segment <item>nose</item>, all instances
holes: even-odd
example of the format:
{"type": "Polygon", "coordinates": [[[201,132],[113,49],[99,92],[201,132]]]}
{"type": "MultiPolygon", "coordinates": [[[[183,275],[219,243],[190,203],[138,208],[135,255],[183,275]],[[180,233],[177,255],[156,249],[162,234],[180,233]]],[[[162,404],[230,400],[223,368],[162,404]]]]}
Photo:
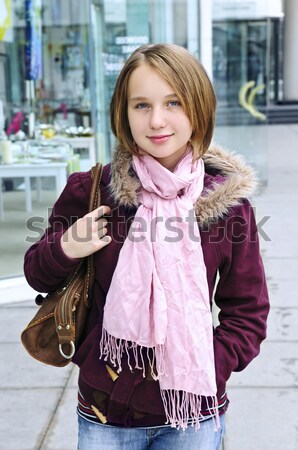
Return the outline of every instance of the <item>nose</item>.
{"type": "Polygon", "coordinates": [[[157,129],[165,127],[166,125],[165,111],[160,107],[152,107],[150,113],[150,119],[149,124],[150,128],[155,129],[157,129]]]}

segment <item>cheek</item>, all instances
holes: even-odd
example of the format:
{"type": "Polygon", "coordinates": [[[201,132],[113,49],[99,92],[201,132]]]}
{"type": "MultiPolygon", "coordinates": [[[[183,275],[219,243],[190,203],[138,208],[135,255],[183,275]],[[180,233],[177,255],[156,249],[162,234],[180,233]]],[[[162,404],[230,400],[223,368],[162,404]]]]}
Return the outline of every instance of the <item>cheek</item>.
{"type": "Polygon", "coordinates": [[[183,129],[185,137],[186,136],[191,136],[193,131],[191,124],[188,118],[184,117],[184,118],[180,120],[180,125],[181,129],[183,129]]]}
{"type": "Polygon", "coordinates": [[[130,110],[128,110],[127,113],[127,117],[130,128],[132,127],[132,116],[130,112],[130,110]]]}
{"type": "Polygon", "coordinates": [[[190,136],[191,136],[193,132],[193,128],[188,118],[186,118],[185,127],[186,131],[190,138],[190,136]]]}
{"type": "Polygon", "coordinates": [[[132,114],[128,115],[128,119],[130,128],[132,134],[135,135],[141,132],[145,125],[143,120],[142,119],[141,115],[137,115],[132,114]]]}
{"type": "Polygon", "coordinates": [[[130,128],[132,136],[135,137],[135,136],[137,129],[136,125],[134,121],[129,121],[130,128]]]}
{"type": "Polygon", "coordinates": [[[178,123],[178,126],[186,132],[190,131],[191,133],[192,131],[192,126],[190,121],[187,115],[183,111],[179,111],[179,113],[174,115],[173,119],[175,122],[177,126],[178,123]]]}

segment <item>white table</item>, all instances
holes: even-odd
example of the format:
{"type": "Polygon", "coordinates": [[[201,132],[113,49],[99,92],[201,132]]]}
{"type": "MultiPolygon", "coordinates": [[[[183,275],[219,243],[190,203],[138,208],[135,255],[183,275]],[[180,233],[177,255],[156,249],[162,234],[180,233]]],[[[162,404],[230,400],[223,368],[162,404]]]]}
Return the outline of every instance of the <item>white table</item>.
{"type": "Polygon", "coordinates": [[[88,149],[89,157],[91,166],[95,165],[97,160],[96,155],[95,140],[94,136],[90,137],[74,137],[70,138],[58,135],[51,139],[48,139],[44,142],[59,142],[63,143],[64,142],[72,146],[73,149],[88,149]]]}
{"type": "MultiPolygon", "coordinates": [[[[56,193],[58,197],[65,186],[67,179],[67,162],[48,162],[50,163],[38,164],[24,164],[20,163],[14,164],[0,164],[0,220],[2,221],[4,217],[3,195],[2,190],[2,178],[12,178],[17,177],[24,178],[25,182],[25,190],[26,212],[32,212],[32,200],[30,178],[35,177],[40,180],[40,177],[55,177],[56,183],[56,193]]],[[[40,184],[37,189],[40,193],[40,184]]]]}

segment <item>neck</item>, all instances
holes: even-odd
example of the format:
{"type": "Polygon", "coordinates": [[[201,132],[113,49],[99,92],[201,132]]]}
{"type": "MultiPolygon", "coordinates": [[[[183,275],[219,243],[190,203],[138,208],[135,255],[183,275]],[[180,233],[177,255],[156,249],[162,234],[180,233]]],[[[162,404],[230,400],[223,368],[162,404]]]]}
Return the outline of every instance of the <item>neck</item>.
{"type": "Polygon", "coordinates": [[[170,155],[169,157],[160,158],[156,157],[155,158],[161,165],[170,171],[173,172],[178,164],[184,157],[189,150],[189,148],[187,145],[186,147],[182,152],[182,153],[170,155]]]}

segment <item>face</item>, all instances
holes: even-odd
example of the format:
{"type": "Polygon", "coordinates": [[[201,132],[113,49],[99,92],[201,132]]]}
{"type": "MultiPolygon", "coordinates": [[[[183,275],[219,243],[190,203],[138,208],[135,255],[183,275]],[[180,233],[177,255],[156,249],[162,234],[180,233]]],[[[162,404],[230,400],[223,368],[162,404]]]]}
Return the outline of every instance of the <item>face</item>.
{"type": "Polygon", "coordinates": [[[145,64],[135,69],[130,77],[128,85],[128,118],[132,135],[135,142],[141,151],[151,155],[169,170],[173,170],[185,152],[192,133],[192,128],[189,120],[171,86],[152,68],[145,64]]]}

